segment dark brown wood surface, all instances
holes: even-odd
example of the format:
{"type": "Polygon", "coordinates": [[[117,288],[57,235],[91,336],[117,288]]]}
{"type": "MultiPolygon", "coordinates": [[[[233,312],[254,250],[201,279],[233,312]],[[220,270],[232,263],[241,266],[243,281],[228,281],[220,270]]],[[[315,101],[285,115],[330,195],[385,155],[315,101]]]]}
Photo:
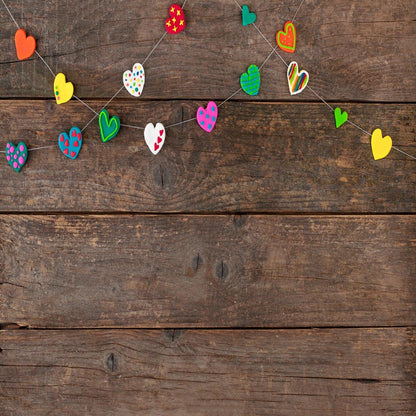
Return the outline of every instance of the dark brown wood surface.
{"type": "Polygon", "coordinates": [[[235,416],[272,415],[344,416],[413,415],[416,404],[415,391],[415,328],[382,328],[373,329],[183,331],[92,331],[32,331],[6,331],[0,334],[0,392],[2,396],[3,416],[27,414],[35,416],[56,415],[56,409],[63,409],[62,414],[75,416],[82,415],[231,415],[235,416]]]}
{"type": "Polygon", "coordinates": [[[415,325],[416,273],[416,218],[412,216],[323,217],[293,216],[83,216],[8,216],[0,216],[0,259],[2,270],[0,277],[0,313],[4,322],[37,328],[156,327],[274,327],[415,325]]]}
{"type": "MultiPolygon", "coordinates": [[[[85,131],[83,147],[77,160],[71,161],[58,150],[57,141],[59,134],[75,125],[84,126],[91,117],[91,112],[75,102],[59,107],[52,101],[14,101],[0,102],[0,126],[6,137],[16,143],[23,137],[31,147],[57,145],[53,148],[31,152],[26,166],[17,174],[5,163],[0,164],[1,211],[6,212],[120,212],[280,212],[314,212],[407,213],[416,211],[416,162],[393,150],[388,159],[373,161],[369,137],[350,125],[335,130],[333,114],[322,104],[252,103],[227,103],[220,110],[220,119],[212,134],[204,133],[195,121],[169,129],[164,150],[156,157],[151,154],[144,141],[143,131],[123,128],[116,138],[104,145],[101,141],[97,121],[85,131]],[[25,114],[24,119],[13,114],[25,114]]],[[[375,125],[389,132],[399,147],[416,156],[416,107],[412,105],[385,104],[381,105],[342,105],[363,128],[371,131],[375,125]]],[[[161,120],[167,125],[194,117],[200,102],[142,102],[122,101],[110,106],[110,114],[119,114],[124,123],[145,126],[147,122],[161,120]]],[[[104,103],[95,101],[90,104],[98,110],[104,103]]]]}
{"type": "MultiPolygon", "coordinates": [[[[13,39],[16,28],[0,2],[0,151],[9,142],[25,141],[29,147],[57,146],[31,152],[27,164],[18,175],[3,161],[0,165],[0,416],[262,415],[267,416],[405,416],[416,415],[416,162],[394,150],[385,160],[373,161],[369,136],[348,124],[336,130],[332,113],[309,89],[294,98],[288,94],[285,65],[275,55],[263,66],[261,92],[256,98],[240,93],[220,108],[218,124],[212,134],[203,133],[195,121],[168,129],[166,144],[158,156],[151,155],[144,142],[143,131],[123,127],[117,137],[107,144],[101,143],[96,120],[84,133],[84,145],[76,162],[65,158],[58,149],[57,136],[73,126],[84,127],[93,114],[76,100],[58,107],[53,100],[53,78],[38,57],[17,63],[13,39]]],[[[310,87],[334,106],[347,110],[352,121],[368,132],[380,127],[401,150],[416,156],[416,76],[416,4],[415,0],[353,1],[306,0],[295,17],[298,39],[295,55],[280,53],[286,61],[295,60],[310,73],[310,87]]],[[[119,115],[122,123],[144,127],[148,122],[172,124],[194,117],[197,107],[213,99],[219,104],[239,88],[239,77],[251,63],[260,65],[272,50],[253,26],[241,27],[241,14],[234,0],[186,1],[187,30],[178,36],[166,36],[146,64],[146,84],[143,97],[135,100],[124,90],[109,106],[110,113],[119,115]]],[[[171,1],[87,0],[6,0],[19,24],[37,39],[38,50],[56,72],[64,72],[75,85],[75,93],[98,111],[122,85],[122,72],[143,61],[162,34],[171,1]]],[[[250,0],[247,4],[257,15],[257,25],[274,47],[276,33],[295,13],[301,1],[250,0]]]]}

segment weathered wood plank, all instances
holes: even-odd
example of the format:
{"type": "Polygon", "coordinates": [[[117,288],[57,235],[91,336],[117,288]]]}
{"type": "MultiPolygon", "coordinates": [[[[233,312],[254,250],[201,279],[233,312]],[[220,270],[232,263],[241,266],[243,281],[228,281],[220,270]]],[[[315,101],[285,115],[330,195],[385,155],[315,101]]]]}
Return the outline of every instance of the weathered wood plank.
{"type": "MultiPolygon", "coordinates": [[[[311,0],[304,3],[296,19],[298,36],[297,49],[294,55],[282,53],[287,63],[293,58],[311,73],[311,86],[327,99],[344,100],[397,101],[415,101],[416,78],[411,76],[416,58],[416,4],[414,0],[386,0],[376,5],[370,0],[356,2],[311,0]]],[[[75,85],[77,94],[82,97],[109,97],[122,86],[122,73],[136,62],[143,60],[164,32],[164,24],[171,1],[133,2],[129,0],[83,1],[80,8],[78,0],[32,0],[28,3],[15,0],[8,0],[10,7],[21,25],[37,38],[39,51],[48,61],[55,72],[64,72],[75,85]]],[[[167,36],[146,65],[147,76],[144,97],[151,98],[223,99],[239,88],[239,77],[250,64],[261,65],[271,49],[253,27],[241,27],[241,13],[233,0],[191,1],[186,4],[187,30],[177,36],[167,36]]],[[[0,67],[0,97],[53,97],[52,77],[39,59],[17,62],[13,38],[16,28],[2,7],[0,11],[0,45],[3,63],[0,67]]],[[[276,33],[295,13],[300,0],[289,0],[278,2],[271,0],[252,0],[249,5],[258,15],[257,24],[274,46],[276,33]]],[[[275,56],[263,69],[261,94],[256,98],[241,94],[237,98],[247,100],[274,100],[289,99],[284,64],[275,56]]],[[[316,97],[308,90],[295,99],[316,101],[316,97]]],[[[131,97],[124,90],[122,97],[131,97]]]]}
{"type": "MultiPolygon", "coordinates": [[[[0,210],[4,212],[113,212],[118,211],[151,212],[344,212],[400,213],[416,212],[416,162],[395,151],[385,160],[373,161],[369,137],[350,125],[335,130],[333,116],[323,104],[282,104],[228,103],[221,108],[217,125],[211,134],[206,133],[194,122],[169,129],[165,146],[156,158],[151,154],[144,141],[142,131],[125,128],[111,142],[103,144],[99,136],[98,123],[94,122],[85,132],[83,148],[76,161],[69,160],[58,150],[57,139],[59,134],[75,125],[83,127],[91,117],[91,112],[76,104],[61,107],[50,101],[12,101],[0,103],[0,127],[3,139],[2,147],[9,141],[24,140],[31,147],[57,144],[55,148],[31,152],[27,165],[17,175],[4,160],[0,165],[0,210]]],[[[416,129],[414,122],[416,111],[414,105],[343,105],[353,120],[369,131],[378,126],[393,137],[394,143],[405,151],[416,155],[416,129]]],[[[118,113],[124,123],[144,126],[148,122],[162,121],[167,125],[195,116],[195,111],[202,102],[121,102],[110,105],[110,113],[118,113]]],[[[97,109],[104,103],[95,101],[90,104],[97,109]]]]}
{"type": "Polygon", "coordinates": [[[182,331],[178,332],[121,330],[103,331],[0,331],[0,402],[2,416],[91,415],[210,415],[250,416],[254,415],[309,416],[381,416],[414,415],[416,411],[415,333],[413,328],[388,329],[271,330],[267,331],[182,331]]]}
{"type": "Polygon", "coordinates": [[[304,217],[300,216],[131,216],[21,216],[8,215],[0,217],[0,323],[11,323],[38,328],[63,328],[130,327],[134,328],[199,327],[299,327],[416,325],[416,243],[416,216],[410,216],[327,216],[304,217]]]}

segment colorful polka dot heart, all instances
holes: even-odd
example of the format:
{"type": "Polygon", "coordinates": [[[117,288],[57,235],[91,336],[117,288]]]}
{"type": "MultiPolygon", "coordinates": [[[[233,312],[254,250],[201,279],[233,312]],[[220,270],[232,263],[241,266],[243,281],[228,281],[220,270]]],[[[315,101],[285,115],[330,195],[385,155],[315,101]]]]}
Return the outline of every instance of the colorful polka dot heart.
{"type": "Polygon", "coordinates": [[[13,143],[9,142],[6,146],[6,157],[9,164],[16,172],[20,171],[26,162],[28,154],[27,148],[24,142],[20,142],[16,147],[13,143]]]}
{"type": "Polygon", "coordinates": [[[207,132],[211,132],[215,126],[217,120],[218,112],[218,108],[214,101],[210,101],[207,106],[207,110],[202,107],[199,107],[197,113],[197,121],[200,127],[207,132]]]}
{"type": "Polygon", "coordinates": [[[123,77],[123,82],[126,89],[130,94],[136,97],[140,97],[142,93],[144,87],[145,81],[145,72],[143,67],[140,63],[136,63],[133,68],[133,71],[128,70],[124,72],[123,77]]]}
{"type": "Polygon", "coordinates": [[[59,147],[63,154],[67,157],[71,159],[76,159],[80,151],[82,144],[82,135],[81,131],[78,127],[74,127],[70,129],[69,136],[66,132],[60,133],[58,141],[59,147]]]}

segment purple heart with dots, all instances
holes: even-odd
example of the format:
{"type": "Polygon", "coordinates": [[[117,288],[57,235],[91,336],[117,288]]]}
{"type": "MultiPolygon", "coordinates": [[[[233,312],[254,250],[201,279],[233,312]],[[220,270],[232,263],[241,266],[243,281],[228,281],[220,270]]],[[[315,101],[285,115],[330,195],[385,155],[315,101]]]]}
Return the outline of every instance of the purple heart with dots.
{"type": "Polygon", "coordinates": [[[218,112],[218,108],[215,102],[210,101],[208,104],[206,109],[199,107],[197,111],[197,121],[200,127],[207,132],[211,132],[215,126],[217,120],[218,112]]]}
{"type": "Polygon", "coordinates": [[[9,164],[16,172],[20,171],[26,162],[28,154],[27,148],[24,142],[20,142],[16,147],[13,143],[9,142],[6,146],[6,157],[9,164]]]}

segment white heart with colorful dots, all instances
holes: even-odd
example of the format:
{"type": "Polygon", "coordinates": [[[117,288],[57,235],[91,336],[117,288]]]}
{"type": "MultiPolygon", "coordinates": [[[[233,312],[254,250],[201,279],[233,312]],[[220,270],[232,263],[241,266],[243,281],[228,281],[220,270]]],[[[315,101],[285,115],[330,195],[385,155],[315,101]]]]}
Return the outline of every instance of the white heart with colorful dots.
{"type": "Polygon", "coordinates": [[[145,72],[143,67],[140,63],[136,63],[133,68],[133,71],[128,70],[124,72],[123,77],[123,82],[126,89],[130,94],[136,97],[140,97],[142,93],[144,87],[145,81],[145,72]]]}

